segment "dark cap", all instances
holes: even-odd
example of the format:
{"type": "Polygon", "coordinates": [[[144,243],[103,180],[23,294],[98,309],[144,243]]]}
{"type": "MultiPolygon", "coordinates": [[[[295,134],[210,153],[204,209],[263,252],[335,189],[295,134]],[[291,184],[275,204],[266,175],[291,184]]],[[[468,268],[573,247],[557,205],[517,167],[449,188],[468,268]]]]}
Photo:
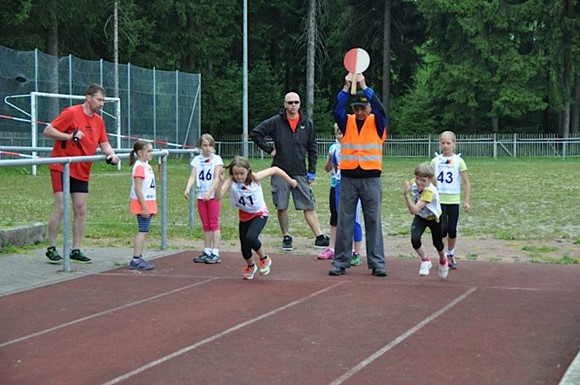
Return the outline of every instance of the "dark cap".
{"type": "Polygon", "coordinates": [[[351,106],[365,106],[369,104],[369,100],[363,90],[360,90],[352,97],[351,102],[351,106]]]}

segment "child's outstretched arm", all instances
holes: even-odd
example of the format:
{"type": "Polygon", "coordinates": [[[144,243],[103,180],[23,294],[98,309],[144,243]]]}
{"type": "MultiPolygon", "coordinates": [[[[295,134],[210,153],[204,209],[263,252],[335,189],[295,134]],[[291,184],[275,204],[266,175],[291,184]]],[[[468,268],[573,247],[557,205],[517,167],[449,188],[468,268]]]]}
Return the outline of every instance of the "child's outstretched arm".
{"type": "Polygon", "coordinates": [[[410,194],[411,190],[411,185],[409,181],[405,181],[404,184],[404,196],[405,202],[410,213],[415,215],[419,213],[423,208],[426,204],[427,203],[421,200],[420,200],[416,203],[414,203],[412,199],[410,194]]]}
{"type": "Polygon", "coordinates": [[[297,180],[293,179],[284,171],[276,166],[275,166],[262,170],[254,174],[254,178],[257,182],[265,178],[270,177],[274,175],[277,175],[281,177],[293,188],[297,187],[297,180]]]}
{"type": "Polygon", "coordinates": [[[222,168],[218,175],[217,180],[219,181],[215,191],[215,198],[216,200],[220,200],[227,192],[231,187],[232,182],[232,178],[228,178],[224,183],[225,177],[225,170],[222,168]]]}

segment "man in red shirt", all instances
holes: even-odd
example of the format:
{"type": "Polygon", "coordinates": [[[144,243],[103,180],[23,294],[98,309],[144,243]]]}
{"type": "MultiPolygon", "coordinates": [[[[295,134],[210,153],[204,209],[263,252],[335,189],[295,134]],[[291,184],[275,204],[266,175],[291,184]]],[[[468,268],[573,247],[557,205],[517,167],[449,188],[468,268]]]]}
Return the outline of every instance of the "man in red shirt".
{"type": "MultiPolygon", "coordinates": [[[[97,84],[91,84],[86,91],[86,99],[84,103],[65,108],[59,116],[48,125],[43,132],[44,136],[55,140],[50,157],[95,156],[99,145],[103,154],[107,155],[107,162],[117,164],[119,160],[108,141],[104,122],[99,113],[105,102],[105,91],[103,87],[97,84]]],[[[83,238],[87,208],[91,162],[70,163],[70,190],[74,213],[73,226],[73,243],[70,255],[71,261],[81,263],[90,263],[91,259],[85,256],[80,249],[83,238]]],[[[55,206],[49,221],[49,237],[50,245],[47,249],[46,256],[52,264],[62,263],[62,258],[58,253],[55,246],[56,240],[63,218],[63,164],[53,164],[48,167],[51,171],[51,177],[55,206]]]]}

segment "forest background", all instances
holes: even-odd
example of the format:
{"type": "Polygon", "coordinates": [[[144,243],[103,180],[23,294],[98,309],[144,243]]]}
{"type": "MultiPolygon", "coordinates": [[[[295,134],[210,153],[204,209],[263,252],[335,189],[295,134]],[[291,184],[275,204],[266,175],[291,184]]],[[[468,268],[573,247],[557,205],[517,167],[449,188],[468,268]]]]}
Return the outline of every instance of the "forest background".
{"type": "MultiPolygon", "coordinates": [[[[247,2],[248,50],[248,100],[250,129],[282,107],[283,95],[290,90],[302,95],[302,111],[312,116],[319,133],[329,133],[332,126],[331,107],[346,74],[342,62],[345,52],[352,47],[362,47],[370,53],[371,66],[365,73],[367,82],[381,98],[389,111],[391,134],[435,134],[449,128],[459,134],[484,133],[549,133],[564,137],[578,134],[580,109],[580,0],[251,0],[247,2]]],[[[85,0],[7,0],[0,2],[0,44],[16,50],[40,50],[54,56],[73,55],[86,60],[114,60],[113,19],[115,5],[118,10],[119,62],[150,68],[198,73],[202,74],[202,132],[210,132],[218,139],[239,139],[242,131],[243,6],[241,1],[227,0],[153,0],[145,3],[134,0],[103,1],[85,0]]]]}

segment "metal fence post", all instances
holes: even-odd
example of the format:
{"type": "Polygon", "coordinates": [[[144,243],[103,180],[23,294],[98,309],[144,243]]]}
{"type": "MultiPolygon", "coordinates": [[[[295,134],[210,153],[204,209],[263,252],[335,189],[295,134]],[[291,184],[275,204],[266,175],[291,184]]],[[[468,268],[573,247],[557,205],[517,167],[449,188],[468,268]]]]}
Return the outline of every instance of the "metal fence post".
{"type": "MultiPolygon", "coordinates": [[[[189,201],[188,200],[189,206],[189,213],[188,224],[191,230],[193,228],[195,224],[195,202],[197,201],[195,184],[191,186],[190,190],[189,201]]],[[[190,153],[190,174],[193,167],[191,164],[192,161],[195,156],[194,152],[190,153]]]]}
{"type": "Polygon", "coordinates": [[[63,256],[63,272],[70,272],[70,257],[69,252],[70,248],[69,243],[70,217],[70,209],[69,205],[70,195],[70,158],[68,162],[63,164],[62,185],[63,183],[63,256]]]}
{"type": "Polygon", "coordinates": [[[164,150],[164,153],[160,159],[161,165],[161,179],[162,183],[161,188],[161,249],[166,251],[167,247],[167,162],[168,152],[164,150]]]}

